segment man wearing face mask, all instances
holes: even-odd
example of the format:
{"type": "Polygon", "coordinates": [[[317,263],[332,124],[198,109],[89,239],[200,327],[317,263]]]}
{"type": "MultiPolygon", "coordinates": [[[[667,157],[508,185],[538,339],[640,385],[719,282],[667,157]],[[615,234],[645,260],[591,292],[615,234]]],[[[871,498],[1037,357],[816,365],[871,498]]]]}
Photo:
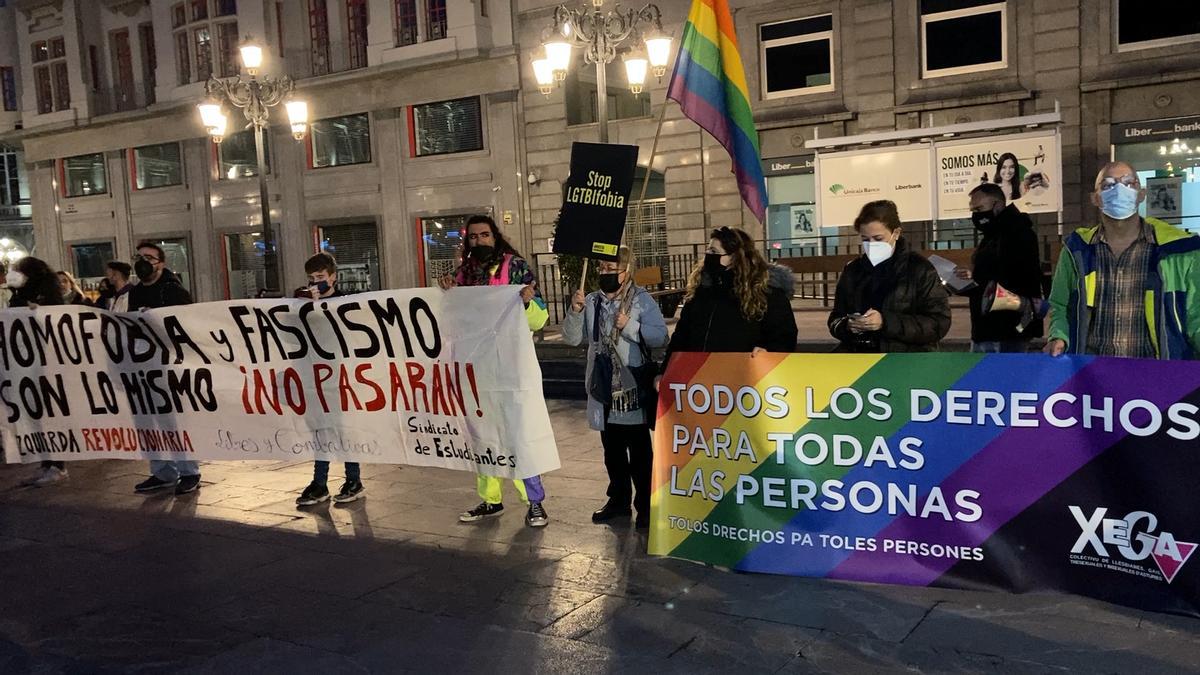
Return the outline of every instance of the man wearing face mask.
{"type": "MultiPolygon", "coordinates": [[[[140,282],[128,291],[128,311],[136,311],[189,304],[193,301],[189,292],[183,287],[178,278],[165,264],[165,255],[162,248],[152,242],[144,241],[137,245],[137,256],[133,268],[140,282]]],[[[140,493],[148,493],[173,487],[178,495],[187,494],[198,489],[200,482],[199,467],[197,461],[180,461],[150,460],[151,477],[135,486],[135,490],[140,493]]]]}
{"type": "Polygon", "coordinates": [[[1172,360],[1195,359],[1200,348],[1200,283],[1200,238],[1160,220],[1138,216],[1138,205],[1146,196],[1134,169],[1123,161],[1107,163],[1097,176],[1092,201],[1101,211],[1101,224],[1096,227],[1078,229],[1066,239],[1055,273],[1050,300],[1052,313],[1047,353],[1056,356],[1064,353],[1172,360]]]}
{"type": "Polygon", "coordinates": [[[971,268],[959,268],[955,270],[958,277],[975,281],[976,286],[967,293],[970,307],[972,351],[982,353],[1017,353],[1027,351],[1029,340],[1042,335],[1042,321],[1036,318],[1019,331],[1020,313],[1010,311],[983,312],[984,294],[990,284],[997,283],[1007,291],[1025,298],[1042,298],[1042,272],[1037,238],[1031,219],[1012,204],[1006,205],[1003,190],[993,182],[978,185],[970,194],[970,208],[973,223],[982,236],[973,255],[971,268]]]}

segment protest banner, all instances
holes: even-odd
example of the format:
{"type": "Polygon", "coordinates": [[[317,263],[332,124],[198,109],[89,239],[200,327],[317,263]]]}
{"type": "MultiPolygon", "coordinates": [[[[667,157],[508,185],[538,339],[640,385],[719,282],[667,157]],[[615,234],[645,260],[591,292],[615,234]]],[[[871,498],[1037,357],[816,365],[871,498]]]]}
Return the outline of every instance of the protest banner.
{"type": "Polygon", "coordinates": [[[563,203],[553,237],[552,253],[615,261],[625,225],[638,152],[638,146],[575,142],[572,146],[570,173],[564,186],[563,203]]]}
{"type": "Polygon", "coordinates": [[[962,354],[763,354],[757,355],[677,353],[661,383],[655,445],[650,552],[751,571],[884,583],[1014,591],[1059,590],[1157,611],[1200,615],[1200,562],[1192,562],[1200,535],[1200,502],[1196,498],[1195,477],[1200,475],[1200,364],[1129,359],[962,354]]]}
{"type": "Polygon", "coordinates": [[[512,286],[374,292],[315,302],[288,299],[217,302],[122,314],[75,306],[0,310],[0,412],[6,461],[110,459],[265,460],[312,459],[435,466],[510,478],[532,477],[559,467],[559,459],[542,393],[541,375],[520,298],[512,286]]]}

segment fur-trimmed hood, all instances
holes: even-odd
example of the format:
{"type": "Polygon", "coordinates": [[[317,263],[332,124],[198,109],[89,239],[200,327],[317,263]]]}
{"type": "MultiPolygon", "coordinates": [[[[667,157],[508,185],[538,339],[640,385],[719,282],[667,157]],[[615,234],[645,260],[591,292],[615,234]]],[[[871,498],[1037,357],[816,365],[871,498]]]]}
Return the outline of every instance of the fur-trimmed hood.
{"type": "Polygon", "coordinates": [[[768,265],[768,288],[777,288],[783,290],[789,299],[794,293],[794,275],[791,269],[781,265],[772,263],[768,265]]]}

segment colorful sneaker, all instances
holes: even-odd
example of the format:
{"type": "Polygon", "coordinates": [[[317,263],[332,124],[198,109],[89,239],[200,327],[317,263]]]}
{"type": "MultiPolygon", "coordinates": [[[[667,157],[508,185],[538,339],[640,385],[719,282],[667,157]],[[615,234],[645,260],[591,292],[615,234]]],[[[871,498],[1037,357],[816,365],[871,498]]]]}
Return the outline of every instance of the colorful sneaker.
{"type": "Polygon", "coordinates": [[[297,506],[311,506],[326,501],[330,499],[330,495],[325,484],[314,482],[306,487],[296,501],[297,506]]]}
{"type": "Polygon", "coordinates": [[[504,508],[502,504],[491,504],[484,502],[474,508],[459,515],[459,522],[474,522],[482,520],[486,518],[498,516],[502,513],[504,508]]]}
{"type": "Polygon", "coordinates": [[[548,523],[548,516],[540,501],[530,504],[525,520],[527,526],[536,528],[545,527],[548,523]]]}
{"type": "Polygon", "coordinates": [[[338,494],[333,497],[333,501],[339,503],[349,503],[357,500],[365,495],[365,488],[360,480],[347,480],[342,486],[338,494]]]}
{"type": "Polygon", "coordinates": [[[51,485],[66,479],[68,476],[67,470],[56,467],[49,467],[44,470],[41,476],[36,479],[32,484],[36,487],[43,487],[51,485]]]}

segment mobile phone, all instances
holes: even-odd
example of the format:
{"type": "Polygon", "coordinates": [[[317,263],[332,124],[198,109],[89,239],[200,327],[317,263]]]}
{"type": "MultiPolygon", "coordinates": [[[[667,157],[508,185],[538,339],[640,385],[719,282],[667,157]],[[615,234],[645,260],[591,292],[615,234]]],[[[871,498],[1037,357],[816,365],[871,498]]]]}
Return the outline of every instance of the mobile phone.
{"type": "Polygon", "coordinates": [[[848,315],[848,318],[854,320],[858,320],[863,318],[863,314],[859,313],[852,313],[848,315]]]}

